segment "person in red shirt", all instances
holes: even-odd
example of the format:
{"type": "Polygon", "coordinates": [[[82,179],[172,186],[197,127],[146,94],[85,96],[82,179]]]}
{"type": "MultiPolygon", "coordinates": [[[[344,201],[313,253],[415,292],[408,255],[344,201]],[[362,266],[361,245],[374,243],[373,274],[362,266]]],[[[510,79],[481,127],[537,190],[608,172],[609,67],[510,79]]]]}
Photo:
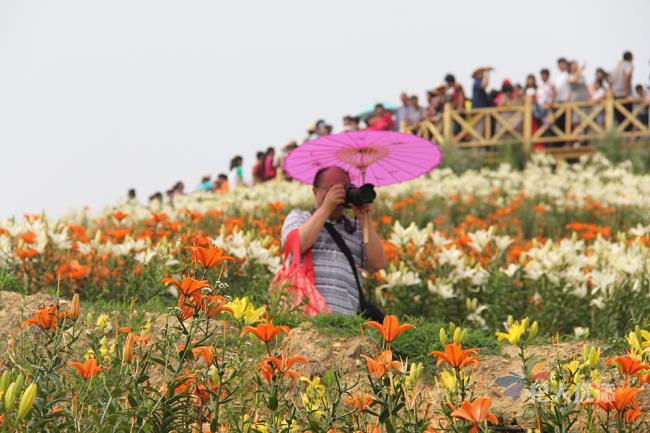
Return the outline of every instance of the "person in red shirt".
{"type": "Polygon", "coordinates": [[[257,160],[256,164],[253,166],[252,173],[253,183],[255,184],[259,183],[263,181],[264,169],[264,162],[266,154],[263,152],[257,152],[256,156],[257,160]]]}
{"type": "Polygon", "coordinates": [[[370,123],[367,129],[370,130],[394,130],[394,121],[391,113],[386,110],[382,104],[377,104],[373,115],[373,119],[370,123]]]}

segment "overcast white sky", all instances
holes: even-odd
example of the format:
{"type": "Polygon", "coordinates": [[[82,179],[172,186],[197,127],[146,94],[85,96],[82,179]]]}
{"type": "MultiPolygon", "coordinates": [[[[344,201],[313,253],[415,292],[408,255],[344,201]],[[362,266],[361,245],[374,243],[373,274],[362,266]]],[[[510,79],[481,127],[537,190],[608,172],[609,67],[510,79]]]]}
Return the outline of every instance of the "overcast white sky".
{"type": "Polygon", "coordinates": [[[611,70],[627,48],[635,54],[635,83],[648,83],[650,51],[650,0],[447,1],[343,0],[314,1],[72,0],[0,0],[0,217],[44,210],[56,216],[71,207],[90,206],[93,210],[124,196],[128,187],[135,187],[141,200],[181,179],[193,190],[201,175],[226,171],[230,156],[240,152],[246,159],[246,173],[256,150],[303,138],[306,125],[321,117],[339,126],[342,115],[361,111],[377,101],[396,102],[401,90],[424,96],[424,91],[441,81],[446,72],[452,72],[467,85],[472,67],[487,64],[495,66],[494,84],[505,77],[521,83],[527,73],[548,65],[554,71],[556,58],[561,55],[588,62],[587,79],[598,65],[611,70]]]}

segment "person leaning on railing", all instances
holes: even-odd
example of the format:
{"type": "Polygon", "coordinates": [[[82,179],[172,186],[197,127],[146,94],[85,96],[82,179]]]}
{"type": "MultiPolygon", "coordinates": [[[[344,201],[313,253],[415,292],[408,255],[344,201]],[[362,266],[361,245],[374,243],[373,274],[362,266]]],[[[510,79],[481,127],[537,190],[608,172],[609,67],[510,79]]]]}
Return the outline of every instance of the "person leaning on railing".
{"type": "MultiPolygon", "coordinates": [[[[613,70],[609,73],[609,81],[614,98],[627,98],[632,96],[633,55],[630,51],[626,51],[623,55],[622,59],[613,70]]],[[[615,110],[615,118],[617,123],[623,122],[625,118],[625,114],[619,110],[615,110]]],[[[622,104],[626,111],[632,111],[633,105],[631,102],[622,104]]],[[[632,125],[630,124],[626,127],[626,131],[630,129],[632,125]]]]}

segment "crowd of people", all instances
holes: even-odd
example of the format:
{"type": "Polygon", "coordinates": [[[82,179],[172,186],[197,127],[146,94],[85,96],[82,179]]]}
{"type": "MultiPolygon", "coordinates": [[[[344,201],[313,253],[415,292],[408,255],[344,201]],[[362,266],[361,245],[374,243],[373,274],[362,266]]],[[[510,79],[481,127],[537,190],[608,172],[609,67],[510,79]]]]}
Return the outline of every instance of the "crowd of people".
{"type": "MultiPolygon", "coordinates": [[[[627,98],[635,101],[624,104],[626,109],[630,112],[636,103],[643,106],[638,115],[641,122],[647,125],[650,102],[650,85],[633,84],[633,54],[626,50],[618,63],[609,72],[602,67],[597,68],[594,77],[588,81],[584,73],[586,65],[562,56],[557,61],[557,71],[552,73],[548,68],[540,68],[538,75],[529,73],[522,84],[504,78],[499,88],[490,88],[490,74],[492,67],[477,67],[471,72],[472,83],[471,94],[467,94],[464,88],[451,73],[445,75],[443,82],[426,92],[426,106],[421,106],[417,95],[409,95],[404,92],[400,95],[401,104],[398,108],[390,109],[378,103],[371,112],[357,115],[344,115],[343,120],[343,131],[376,130],[399,130],[403,127],[414,126],[424,119],[434,117],[443,112],[445,104],[450,104],[453,109],[462,113],[474,108],[518,106],[523,104],[526,97],[531,97],[533,104],[533,132],[542,125],[551,121],[549,116],[556,103],[568,102],[597,101],[603,99],[610,90],[615,98],[627,98]]],[[[231,159],[228,173],[218,173],[214,180],[209,174],[203,177],[195,190],[222,193],[237,187],[266,182],[280,176],[286,177],[282,170],[283,161],[287,154],[299,145],[293,141],[282,147],[278,156],[273,147],[257,152],[249,183],[245,180],[242,155],[237,155],[231,159]]],[[[331,134],[333,129],[332,125],[321,119],[308,127],[305,141],[331,134]]],[[[184,183],[180,181],[166,191],[167,200],[172,202],[175,195],[185,194],[184,183]]],[[[163,193],[157,192],[149,197],[149,201],[154,200],[163,201],[163,193]]],[[[564,115],[559,115],[553,122],[561,128],[565,121],[564,115]]],[[[617,123],[623,121],[623,114],[616,110],[615,115],[617,123]]],[[[135,191],[129,190],[129,199],[135,199],[135,191]]],[[[595,120],[602,123],[603,116],[602,112],[595,120]]],[[[575,123],[581,119],[571,119],[575,123]]]]}
{"type": "MultiPolygon", "coordinates": [[[[253,166],[251,176],[252,182],[246,182],[242,165],[244,160],[241,155],[237,155],[231,159],[228,173],[219,173],[214,179],[209,175],[203,175],[194,191],[199,192],[207,192],[224,193],[237,187],[266,182],[281,176],[288,180],[282,169],[284,157],[299,145],[293,141],[282,147],[282,152],[277,158],[275,148],[270,147],[263,151],[258,151],[256,155],[256,161],[253,166]]],[[[151,201],[167,202],[173,205],[175,196],[187,194],[183,181],[179,181],[166,191],[165,195],[161,192],[157,192],[149,196],[148,200],[151,205],[151,201]]],[[[133,202],[137,201],[135,189],[129,189],[126,201],[133,202]]]]}

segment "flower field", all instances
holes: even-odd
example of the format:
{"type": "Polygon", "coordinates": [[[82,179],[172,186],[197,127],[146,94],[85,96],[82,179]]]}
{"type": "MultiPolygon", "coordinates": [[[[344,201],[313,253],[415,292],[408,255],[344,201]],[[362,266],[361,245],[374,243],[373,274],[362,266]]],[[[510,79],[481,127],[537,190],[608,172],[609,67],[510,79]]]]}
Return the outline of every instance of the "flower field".
{"type": "Polygon", "coordinates": [[[108,207],[95,216],[79,210],[54,220],[44,215],[28,215],[0,221],[0,289],[53,296],[56,302],[26,313],[20,327],[7,338],[0,359],[0,431],[157,432],[430,432],[519,431],[490,410],[492,397],[474,392],[482,352],[509,344],[517,354],[519,375],[502,378],[494,387],[521,388],[529,411],[521,419],[526,428],[557,432],[645,431],[643,388],[650,379],[650,319],[650,176],[633,174],[628,163],[613,165],[600,156],[569,166],[538,156],[521,172],[506,166],[457,174],[444,168],[409,183],[380,189],[373,217],[391,264],[384,270],[365,276],[370,295],[390,314],[384,323],[318,317],[309,321],[324,328],[340,326],[366,340],[363,353],[356,355],[358,376],[344,375],[334,366],[321,376],[302,376],[301,369],[311,361],[301,353],[289,352],[284,340],[305,319],[277,295],[269,296],[269,286],[281,262],[279,237],[284,217],[293,207],[311,208],[311,189],[294,183],[273,182],[223,195],[200,193],[179,197],[172,206],[149,209],[125,202],[108,207]],[[552,347],[575,337],[585,342],[569,356],[532,356],[529,346],[552,340],[552,347]]]}

